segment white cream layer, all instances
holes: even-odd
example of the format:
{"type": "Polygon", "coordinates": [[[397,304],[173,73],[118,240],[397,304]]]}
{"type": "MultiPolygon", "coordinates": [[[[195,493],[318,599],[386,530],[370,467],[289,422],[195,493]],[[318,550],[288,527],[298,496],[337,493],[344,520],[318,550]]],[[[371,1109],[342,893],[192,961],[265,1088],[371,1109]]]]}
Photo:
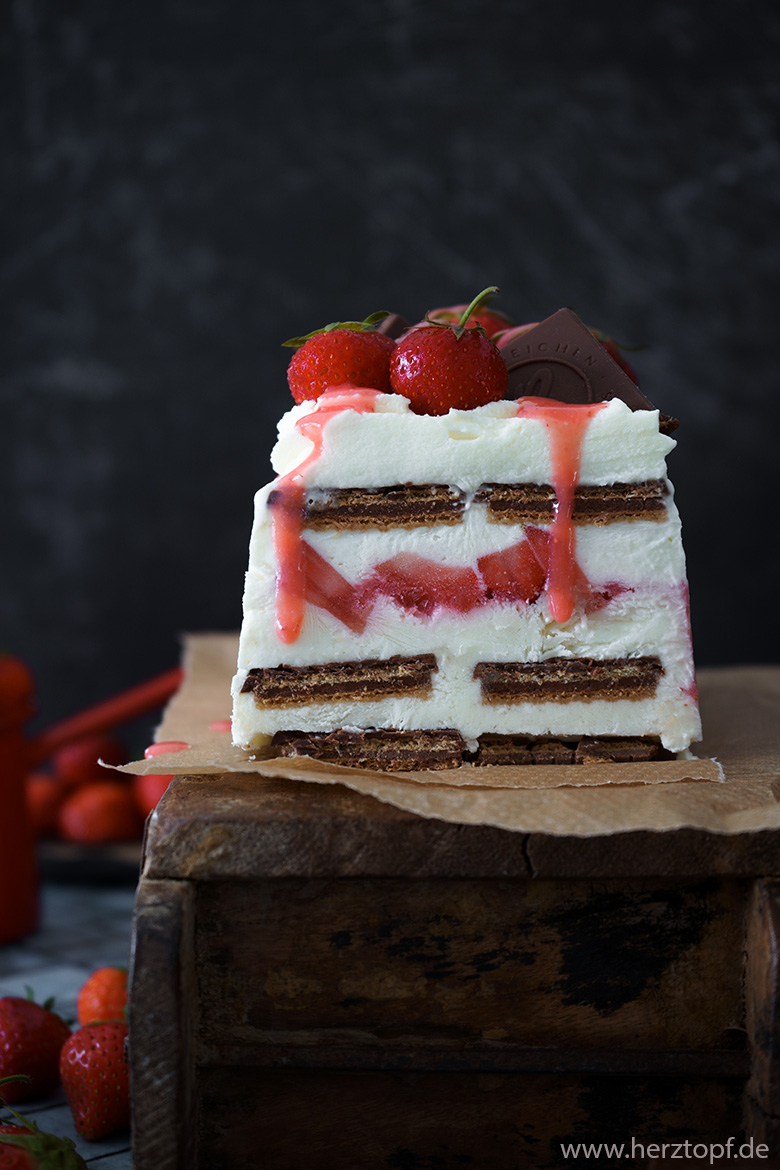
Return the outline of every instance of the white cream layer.
{"type": "MultiPolygon", "coordinates": [[[[484,555],[511,547],[523,538],[523,525],[489,523],[484,504],[469,504],[460,524],[371,531],[304,530],[304,539],[352,584],[368,573],[374,565],[403,553],[413,553],[445,565],[476,567],[477,560],[484,555]]],[[[673,498],[671,484],[666,498],[666,520],[618,522],[604,526],[576,525],[576,556],[581,568],[590,582],[602,584],[618,581],[642,585],[671,585],[685,579],[685,563],[681,540],[680,519],[673,498]]],[[[265,599],[256,601],[258,588],[271,594],[274,590],[275,568],[270,514],[266,500],[274,485],[268,485],[255,496],[255,518],[250,543],[249,570],[245,606],[265,605],[265,599]]],[[[293,652],[301,647],[303,636],[285,650],[293,652]]]]}
{"type": "MultiPolygon", "coordinates": [[[[306,484],[312,487],[377,487],[409,482],[451,484],[471,492],[484,482],[551,483],[552,477],[548,431],[542,420],[516,417],[516,403],[504,400],[466,411],[453,410],[442,416],[416,415],[405,398],[394,394],[378,396],[374,412],[360,413],[350,409],[330,419],[324,430],[322,455],[306,472],[306,484]]],[[[591,420],[583,443],[579,482],[584,485],[637,482],[665,477],[665,459],[676,443],[658,431],[658,411],[632,411],[622,400],[614,399],[591,420]]],[[[295,430],[295,423],[315,409],[315,402],[306,402],[285,413],[279,424],[279,438],[271,456],[274,469],[280,476],[294,469],[311,451],[314,445],[295,430]]]]}
{"type": "Polygon", "coordinates": [[[659,735],[666,748],[679,752],[700,736],[699,714],[690,696],[693,680],[686,599],[683,586],[644,586],[619,596],[597,614],[574,616],[563,626],[551,620],[545,598],[529,607],[493,603],[465,616],[441,610],[431,618],[417,618],[385,600],[378,602],[363,634],[355,635],[325,611],[308,607],[301,636],[292,646],[281,646],[274,633],[274,599],[259,579],[250,573],[239,655],[239,671],[234,682],[234,740],[244,746],[257,746],[264,736],[285,729],[328,731],[340,727],[457,728],[468,738],[487,732],[566,735],[659,735]],[[479,661],[540,661],[557,657],[621,658],[657,654],[665,671],[653,699],[504,705],[482,704],[480,686],[471,676],[479,661]],[[239,693],[249,667],[296,665],[434,653],[439,664],[430,698],[423,700],[404,697],[362,702],[330,702],[267,710],[256,707],[252,696],[239,693]]]}

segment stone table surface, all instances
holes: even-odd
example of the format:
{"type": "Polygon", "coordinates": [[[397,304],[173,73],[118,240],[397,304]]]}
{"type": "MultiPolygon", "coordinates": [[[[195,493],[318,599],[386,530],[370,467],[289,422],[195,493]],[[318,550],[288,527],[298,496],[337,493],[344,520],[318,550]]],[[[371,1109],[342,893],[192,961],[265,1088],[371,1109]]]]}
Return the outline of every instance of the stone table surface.
{"type": "MultiPolygon", "coordinates": [[[[132,910],[135,893],[134,881],[106,886],[44,882],[41,891],[41,917],[38,931],[17,943],[0,947],[0,995],[25,995],[27,986],[31,986],[38,1003],[54,995],[56,1012],[75,1022],[77,992],[87,977],[97,967],[109,965],[128,966],[132,910]]],[[[19,1110],[26,1116],[35,1119],[42,1130],[72,1138],[85,1163],[105,1170],[132,1170],[129,1132],[101,1141],[87,1143],[76,1134],[71,1115],[62,1090],[52,1096],[20,1106],[19,1110]]]]}

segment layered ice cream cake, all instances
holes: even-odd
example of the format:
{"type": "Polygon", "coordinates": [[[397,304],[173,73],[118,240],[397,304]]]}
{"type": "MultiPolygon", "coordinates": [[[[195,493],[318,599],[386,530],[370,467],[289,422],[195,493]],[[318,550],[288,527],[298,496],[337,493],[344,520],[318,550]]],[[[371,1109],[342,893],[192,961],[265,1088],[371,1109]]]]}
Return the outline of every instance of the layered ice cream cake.
{"type": "Polygon", "coordinates": [[[306,754],[337,763],[391,770],[448,768],[466,764],[558,764],[653,760],[684,752],[700,735],[688,611],[688,593],[679,519],[666,469],[671,422],[654,409],[608,349],[567,309],[539,324],[505,331],[494,344],[479,327],[424,324],[396,342],[380,332],[391,381],[327,374],[282,418],[271,462],[278,477],[256,495],[234,697],[233,734],[235,743],[250,750],[271,743],[279,754],[306,754]],[[442,340],[441,389],[428,354],[424,394],[407,354],[416,333],[447,328],[455,340],[442,340]],[[488,391],[480,385],[462,341],[472,332],[501,358],[488,391]],[[449,377],[450,359],[466,365],[458,389],[449,377]]]}

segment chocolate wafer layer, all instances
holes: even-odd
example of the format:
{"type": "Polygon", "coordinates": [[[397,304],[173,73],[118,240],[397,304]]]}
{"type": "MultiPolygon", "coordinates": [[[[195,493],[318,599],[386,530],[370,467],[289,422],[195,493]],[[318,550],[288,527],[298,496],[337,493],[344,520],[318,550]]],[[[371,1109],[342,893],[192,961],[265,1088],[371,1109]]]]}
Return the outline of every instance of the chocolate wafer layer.
{"type": "Polygon", "coordinates": [[[460,766],[463,758],[465,743],[458,731],[452,729],[411,731],[385,730],[350,732],[341,729],[330,733],[306,733],[298,731],[280,731],[273,736],[272,745],[284,756],[308,755],[320,760],[345,766],[362,767],[386,771],[435,770],[460,766]]]}
{"type": "Polygon", "coordinates": [[[276,732],[271,745],[280,755],[289,757],[304,755],[334,764],[388,771],[438,770],[457,767],[466,762],[477,766],[524,765],[570,765],[574,764],[644,762],[672,756],[663,750],[657,740],[643,737],[562,740],[518,735],[486,734],[478,738],[478,751],[470,752],[459,732],[453,729],[406,731],[387,729],[349,732],[341,729],[330,733],[311,733],[295,730],[276,732]]]}
{"type": "Polygon", "coordinates": [[[257,707],[281,707],[348,698],[354,701],[397,695],[425,698],[432,690],[432,675],[438,668],[435,655],[425,654],[412,657],[396,656],[386,659],[369,659],[296,667],[284,664],[274,668],[255,668],[249,671],[241,693],[252,693],[257,707]]]}
{"type": "MultiPolygon", "coordinates": [[[[616,483],[610,485],[578,487],[575,491],[572,518],[575,524],[588,524],[603,525],[620,521],[647,520],[664,521],[667,516],[665,499],[668,488],[663,480],[652,480],[634,484],[616,483]]],[[[551,485],[517,484],[482,484],[475,496],[475,503],[485,504],[488,522],[495,523],[549,524],[553,520],[557,499],[555,490],[551,485]]]]}
{"type": "Polygon", "coordinates": [[[657,740],[645,737],[617,738],[596,738],[586,737],[576,740],[541,739],[519,735],[485,734],[479,737],[477,752],[467,758],[477,766],[538,765],[645,762],[670,757],[670,753],[664,751],[657,740]]]}
{"type": "MultiPolygon", "coordinates": [[[[462,521],[465,504],[465,493],[447,485],[428,484],[424,485],[401,485],[372,489],[349,488],[313,489],[308,495],[304,511],[304,520],[306,527],[317,530],[326,529],[348,530],[404,528],[440,525],[456,525],[462,521]]],[[[273,503],[269,496],[269,507],[273,503]]]]}
{"type": "Polygon", "coordinates": [[[474,668],[474,678],[480,681],[483,701],[488,703],[589,701],[599,699],[616,701],[624,699],[637,700],[652,697],[664,670],[658,657],[645,657],[599,660],[588,658],[555,658],[536,663],[512,662],[481,662],[474,668]]]}

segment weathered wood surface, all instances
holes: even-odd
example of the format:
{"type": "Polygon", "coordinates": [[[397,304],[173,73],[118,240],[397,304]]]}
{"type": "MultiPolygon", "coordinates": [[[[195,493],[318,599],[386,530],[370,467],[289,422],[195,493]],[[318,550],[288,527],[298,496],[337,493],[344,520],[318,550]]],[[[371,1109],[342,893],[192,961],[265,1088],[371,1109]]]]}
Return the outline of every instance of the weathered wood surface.
{"type": "MultiPolygon", "coordinates": [[[[388,1167],[398,1170],[523,1170],[527,1167],[569,1167],[578,1164],[561,1156],[561,1141],[630,1142],[631,1136],[654,1138],[663,1133],[725,1137],[740,1130],[741,1082],[707,1079],[537,1076],[517,1074],[383,1073],[212,1068],[203,1070],[198,1087],[201,1122],[199,1170],[242,1170],[251,1165],[267,1170],[349,1170],[388,1167]]],[[[618,1158],[614,1166],[630,1166],[632,1161],[618,1158]]],[[[590,1163],[602,1168],[611,1164],[603,1159],[590,1163]]]]}
{"type": "Polygon", "coordinates": [[[780,990],[780,881],[765,880],[756,883],[751,902],[747,933],[746,1006],[746,1024],[751,1056],[751,1073],[746,1096],[749,1127],[757,1138],[768,1143],[774,1152],[780,1152],[780,1003],[778,997],[780,990]]]}
{"type": "Polygon", "coordinates": [[[420,1060],[430,1048],[444,1061],[464,1047],[499,1060],[506,1046],[571,1049],[745,1049],[742,1002],[745,883],[708,881],[660,886],[654,881],[557,883],[548,881],[423,879],[352,879],[348,881],[288,879],[249,883],[201,883],[195,908],[200,1000],[195,1058],[198,1063],[263,1062],[263,1046],[288,1044],[293,1061],[299,1048],[324,1043],[369,1048],[381,1068],[382,1052],[413,1048],[420,1060]]]}
{"type": "Polygon", "coordinates": [[[780,834],[766,830],[727,836],[689,829],[661,833],[638,832],[590,838],[515,833],[491,827],[462,825],[422,818],[346,789],[233,773],[219,775],[175,777],[149,824],[145,849],[145,872],[148,877],[209,880],[299,876],[508,877],[547,877],[744,876],[780,875],[780,834]]]}
{"type": "Polygon", "coordinates": [[[229,774],[175,779],[148,827],[137,914],[131,1057],[139,1116],[135,1170],[265,1167],[337,1170],[342,1166],[457,1167],[563,1166],[557,1142],[568,1137],[606,1141],[678,1133],[714,1141],[742,1131],[774,1136],[777,1116],[777,912],[772,875],[780,875],[780,846],[771,832],[723,836],[694,831],[620,834],[607,838],[559,838],[427,820],[344,789],[229,774]]]}
{"type": "Polygon", "coordinates": [[[194,887],[188,882],[146,881],[139,885],[135,911],[131,960],[129,1014],[129,1055],[133,1112],[133,1158],[135,1170],[187,1170],[194,1165],[194,1128],[192,1112],[194,1067],[192,1060],[197,973],[193,945],[194,887]]]}

